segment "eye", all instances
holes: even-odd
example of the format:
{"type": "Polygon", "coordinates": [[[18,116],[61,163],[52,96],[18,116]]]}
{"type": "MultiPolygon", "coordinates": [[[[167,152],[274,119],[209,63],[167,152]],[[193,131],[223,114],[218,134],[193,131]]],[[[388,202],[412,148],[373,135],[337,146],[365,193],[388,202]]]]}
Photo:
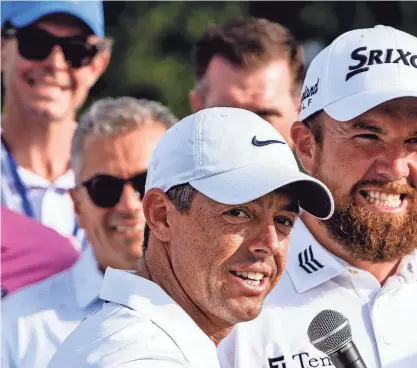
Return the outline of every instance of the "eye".
{"type": "Polygon", "coordinates": [[[414,138],[411,138],[407,140],[406,141],[407,144],[417,144],[417,137],[412,137],[414,138]]]}
{"type": "Polygon", "coordinates": [[[277,217],[275,220],[275,222],[281,225],[285,226],[290,227],[292,228],[294,225],[294,221],[287,217],[277,217]]]}
{"type": "Polygon", "coordinates": [[[353,137],[356,138],[367,140],[379,140],[379,137],[377,135],[373,134],[360,134],[353,137]]]}
{"type": "Polygon", "coordinates": [[[249,218],[248,212],[243,209],[239,208],[234,208],[226,211],[225,214],[231,217],[238,218],[249,218]]]}

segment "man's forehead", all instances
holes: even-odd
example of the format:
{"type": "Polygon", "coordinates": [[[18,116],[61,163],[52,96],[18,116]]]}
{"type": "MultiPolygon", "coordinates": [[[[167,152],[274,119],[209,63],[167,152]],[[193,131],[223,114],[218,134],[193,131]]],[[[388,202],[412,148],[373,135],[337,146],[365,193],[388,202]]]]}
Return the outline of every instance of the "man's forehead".
{"type": "Polygon", "coordinates": [[[86,35],[92,35],[93,33],[89,27],[79,18],[71,14],[65,13],[58,12],[54,13],[48,14],[40,18],[31,24],[38,26],[42,26],[46,25],[47,26],[60,27],[70,29],[86,35]]]}

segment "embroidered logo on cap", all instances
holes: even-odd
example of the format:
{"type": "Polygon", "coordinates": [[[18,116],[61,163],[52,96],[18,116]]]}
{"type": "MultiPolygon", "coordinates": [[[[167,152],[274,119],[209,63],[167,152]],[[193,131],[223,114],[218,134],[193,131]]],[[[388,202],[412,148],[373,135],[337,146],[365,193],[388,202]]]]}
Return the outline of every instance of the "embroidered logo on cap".
{"type": "Polygon", "coordinates": [[[276,143],[285,144],[285,142],[277,140],[267,140],[263,141],[257,140],[256,136],[254,136],[252,140],[252,144],[255,146],[261,147],[264,146],[276,143]]]}
{"type": "Polygon", "coordinates": [[[352,51],[351,56],[352,60],[358,61],[358,64],[349,66],[350,71],[346,75],[346,82],[352,77],[360,73],[368,71],[370,66],[377,64],[397,64],[401,63],[406,66],[411,66],[417,69],[417,55],[412,55],[410,51],[405,51],[401,49],[389,49],[383,50],[379,49],[375,49],[367,51],[367,47],[360,47],[352,51]]]}

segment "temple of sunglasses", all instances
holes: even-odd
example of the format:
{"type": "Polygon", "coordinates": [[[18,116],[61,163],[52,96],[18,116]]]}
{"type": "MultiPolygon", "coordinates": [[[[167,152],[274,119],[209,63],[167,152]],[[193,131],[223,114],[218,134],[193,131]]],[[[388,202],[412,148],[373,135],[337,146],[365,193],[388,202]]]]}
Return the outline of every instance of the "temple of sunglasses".
{"type": "Polygon", "coordinates": [[[76,68],[87,66],[96,54],[106,48],[106,42],[102,41],[95,44],[90,44],[87,39],[87,35],[81,35],[66,37],[57,37],[42,29],[33,25],[22,28],[16,28],[9,23],[3,27],[2,36],[6,38],[16,37],[18,44],[18,49],[21,56],[27,60],[40,61],[48,57],[55,45],[59,45],[69,66],[76,68]]]}
{"type": "Polygon", "coordinates": [[[140,196],[143,199],[145,192],[146,177],[147,173],[146,171],[127,179],[105,174],[99,174],[80,184],[86,188],[91,199],[96,206],[104,208],[112,208],[118,203],[121,197],[125,184],[130,183],[134,189],[140,196]]]}

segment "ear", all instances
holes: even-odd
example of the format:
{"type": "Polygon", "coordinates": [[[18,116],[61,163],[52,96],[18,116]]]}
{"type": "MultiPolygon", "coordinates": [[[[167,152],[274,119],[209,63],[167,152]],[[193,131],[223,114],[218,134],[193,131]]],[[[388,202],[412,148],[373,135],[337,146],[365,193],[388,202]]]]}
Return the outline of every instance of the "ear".
{"type": "Polygon", "coordinates": [[[10,46],[11,48],[12,40],[4,37],[1,37],[1,72],[5,71],[4,70],[4,66],[6,65],[7,55],[10,55],[11,53],[10,46]]]}
{"type": "Polygon", "coordinates": [[[76,213],[78,223],[81,228],[83,228],[83,219],[80,201],[78,190],[79,189],[74,188],[70,188],[72,189],[69,189],[69,193],[73,202],[74,209],[75,215],[76,213]]]}
{"type": "Polygon", "coordinates": [[[291,137],[294,143],[296,153],[305,171],[311,174],[313,166],[315,154],[316,147],[316,143],[314,138],[310,130],[306,125],[299,121],[297,121],[292,125],[291,130],[291,137]]]}
{"type": "Polygon", "coordinates": [[[160,241],[164,242],[168,242],[171,237],[171,230],[167,220],[168,215],[171,205],[171,203],[166,194],[161,190],[157,188],[151,188],[146,194],[143,200],[143,209],[146,221],[152,232],[160,241]]]}
{"type": "Polygon", "coordinates": [[[100,77],[105,71],[110,61],[111,53],[109,49],[105,49],[96,55],[93,59],[88,67],[91,69],[90,78],[88,82],[91,88],[94,85],[100,77]]]}
{"type": "Polygon", "coordinates": [[[199,93],[196,89],[194,89],[189,92],[189,101],[191,109],[193,113],[197,112],[203,109],[204,109],[204,107],[202,99],[199,93]]]}

